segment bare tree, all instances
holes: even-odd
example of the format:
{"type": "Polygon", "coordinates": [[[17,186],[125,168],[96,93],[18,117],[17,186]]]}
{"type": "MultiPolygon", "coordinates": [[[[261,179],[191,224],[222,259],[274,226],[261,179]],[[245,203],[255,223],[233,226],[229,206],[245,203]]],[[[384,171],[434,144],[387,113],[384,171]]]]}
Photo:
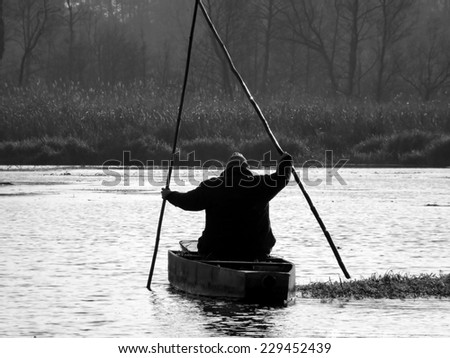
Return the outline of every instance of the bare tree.
{"type": "Polygon", "coordinates": [[[269,83],[269,75],[272,50],[272,43],[276,33],[276,19],[282,8],[281,0],[266,0],[264,1],[256,1],[254,5],[259,6],[258,19],[261,24],[262,42],[263,53],[262,55],[261,82],[259,88],[262,93],[266,93],[269,83]]]}
{"type": "Polygon", "coordinates": [[[147,76],[147,44],[146,40],[145,33],[146,24],[150,15],[149,0],[145,0],[139,2],[136,7],[136,12],[137,10],[136,16],[137,20],[134,21],[137,23],[138,30],[137,30],[140,41],[141,66],[141,73],[142,73],[141,77],[145,86],[146,82],[147,76]]]}
{"type": "Polygon", "coordinates": [[[403,69],[401,76],[410,86],[416,90],[425,101],[430,100],[438,91],[450,86],[450,45],[448,42],[449,30],[444,31],[447,27],[443,26],[439,19],[433,18],[429,22],[425,38],[419,41],[416,38],[413,43],[410,43],[411,51],[414,60],[407,63],[406,69],[403,69]]]}
{"type": "MultiPolygon", "coordinates": [[[[229,49],[233,49],[234,45],[235,37],[237,26],[237,16],[239,12],[239,6],[240,4],[238,0],[231,0],[224,2],[214,2],[210,0],[207,0],[206,4],[210,15],[225,44],[227,45],[229,49]]],[[[219,61],[222,82],[225,92],[229,98],[233,98],[233,86],[231,81],[229,65],[223,55],[220,48],[212,34],[209,35],[211,45],[216,57],[219,61]]],[[[236,57],[235,53],[232,54],[236,57]]]]}
{"type": "Polygon", "coordinates": [[[331,89],[333,93],[341,91],[337,74],[336,75],[335,61],[337,49],[337,43],[339,35],[339,14],[340,8],[336,7],[332,10],[329,6],[328,2],[313,0],[290,0],[291,8],[283,12],[287,22],[287,26],[292,30],[292,36],[285,38],[285,40],[297,42],[297,43],[310,49],[318,54],[324,62],[330,83],[331,89]]]}
{"type": "Polygon", "coordinates": [[[72,80],[74,76],[74,60],[75,54],[74,50],[75,42],[75,37],[76,33],[75,31],[75,27],[80,20],[82,20],[86,12],[85,4],[82,2],[70,0],[65,0],[65,5],[67,12],[63,16],[63,21],[67,24],[69,31],[68,51],[67,54],[68,78],[72,80]]]}
{"type": "MultiPolygon", "coordinates": [[[[448,77],[450,0],[204,0],[215,24],[226,44],[238,68],[251,87],[261,93],[294,94],[305,90],[312,94],[324,95],[337,93],[349,96],[367,94],[380,101],[390,93],[413,90],[425,100],[444,93],[450,81],[448,77]]],[[[24,85],[32,75],[49,82],[58,79],[76,80],[86,85],[96,86],[98,82],[131,82],[137,79],[149,80],[162,88],[174,89],[181,79],[193,2],[181,0],[0,0],[0,53],[2,76],[11,77],[24,85]],[[61,10],[58,17],[54,15],[57,9],[61,10]],[[11,68],[18,68],[17,74],[11,68]]],[[[196,31],[192,65],[192,82],[196,89],[206,90],[217,95],[224,94],[232,98],[235,91],[235,84],[226,61],[200,16],[196,31]]]]}
{"type": "Polygon", "coordinates": [[[5,29],[3,17],[3,0],[0,0],[0,62],[2,60],[5,48],[5,29]]]}
{"type": "MultiPolygon", "coordinates": [[[[395,54],[392,51],[395,45],[409,35],[411,22],[407,12],[413,7],[414,0],[377,0],[379,4],[379,15],[377,23],[377,47],[376,51],[378,64],[377,69],[375,97],[378,102],[382,99],[385,88],[394,74],[394,65],[389,70],[388,57],[389,55],[393,56],[395,54]]],[[[395,60],[391,58],[389,63],[394,64],[395,60]]]]}
{"type": "Polygon", "coordinates": [[[360,38],[359,37],[359,30],[358,26],[359,10],[360,5],[359,0],[352,0],[345,4],[344,3],[344,8],[347,8],[349,13],[349,20],[350,24],[349,29],[350,38],[349,45],[348,61],[347,82],[346,94],[350,97],[353,93],[354,79],[356,70],[357,62],[358,47],[360,38]]]}
{"type": "Polygon", "coordinates": [[[14,8],[14,13],[18,27],[19,37],[18,41],[24,51],[20,61],[18,82],[21,86],[27,78],[29,61],[42,36],[46,30],[50,16],[56,9],[52,7],[49,0],[18,0],[14,8]]]}
{"type": "Polygon", "coordinates": [[[347,38],[348,48],[347,63],[343,70],[346,72],[346,79],[345,94],[348,96],[352,96],[354,92],[357,70],[360,45],[367,37],[371,26],[370,19],[376,9],[376,5],[374,5],[372,1],[348,0],[344,0],[340,2],[335,0],[335,6],[339,6],[343,8],[339,12],[343,29],[342,32],[343,39],[347,38]]]}
{"type": "MultiPolygon", "coordinates": [[[[154,21],[152,7],[155,1],[151,0],[121,0],[123,16],[127,19],[131,31],[136,40],[139,44],[140,60],[138,65],[140,73],[140,77],[145,85],[147,79],[148,65],[147,67],[148,55],[148,51],[150,40],[148,37],[149,33],[153,32],[152,25],[154,21]]],[[[165,65],[170,66],[170,61],[165,65]]],[[[177,4],[172,5],[176,6],[177,4]]]]}

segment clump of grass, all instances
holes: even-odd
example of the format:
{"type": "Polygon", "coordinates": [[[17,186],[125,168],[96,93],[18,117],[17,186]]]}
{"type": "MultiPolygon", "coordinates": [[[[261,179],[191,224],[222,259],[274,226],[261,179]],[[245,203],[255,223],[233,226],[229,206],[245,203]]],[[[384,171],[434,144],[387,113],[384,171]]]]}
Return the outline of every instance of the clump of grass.
{"type": "Polygon", "coordinates": [[[19,141],[8,141],[0,143],[0,164],[5,165],[17,164],[28,165],[47,165],[49,164],[56,165],[94,164],[97,160],[97,155],[93,149],[86,143],[79,139],[71,137],[66,138],[54,137],[45,137],[41,139],[36,138],[19,141]]]}
{"type": "Polygon", "coordinates": [[[445,275],[423,274],[416,276],[389,273],[384,275],[373,275],[367,279],[353,280],[345,282],[318,282],[300,286],[296,289],[305,297],[329,299],[340,298],[352,298],[357,299],[370,298],[381,299],[379,298],[400,299],[426,297],[436,297],[441,298],[446,297],[450,297],[450,274],[445,275]]]}
{"type": "Polygon", "coordinates": [[[425,150],[426,161],[428,165],[437,166],[450,166],[450,135],[444,135],[429,143],[425,150]]]}
{"type": "Polygon", "coordinates": [[[390,153],[394,153],[398,155],[410,152],[414,150],[422,150],[431,142],[439,136],[438,134],[430,132],[414,130],[412,131],[405,131],[395,134],[391,135],[386,142],[386,151],[390,153]]]}
{"type": "Polygon", "coordinates": [[[386,136],[373,136],[359,143],[352,148],[352,161],[359,163],[374,164],[398,164],[421,165],[444,166],[450,164],[450,136],[432,132],[415,130],[413,131],[406,131],[386,136]]]}

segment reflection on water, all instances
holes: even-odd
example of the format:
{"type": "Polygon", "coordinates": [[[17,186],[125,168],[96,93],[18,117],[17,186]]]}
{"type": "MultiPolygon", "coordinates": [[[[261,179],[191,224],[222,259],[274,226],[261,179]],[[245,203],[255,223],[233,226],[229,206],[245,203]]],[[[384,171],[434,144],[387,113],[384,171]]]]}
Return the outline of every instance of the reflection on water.
{"type": "MultiPolygon", "coordinates": [[[[167,280],[167,250],[177,248],[179,241],[198,237],[203,228],[204,212],[187,213],[168,205],[166,210],[159,253],[151,293],[145,289],[161,202],[158,187],[148,185],[141,187],[134,172],[128,186],[105,187],[100,184],[104,174],[97,169],[55,168],[40,170],[0,170],[0,182],[13,185],[0,185],[0,236],[1,246],[0,277],[0,337],[201,337],[216,336],[287,337],[450,337],[450,299],[330,301],[298,298],[295,304],[284,309],[193,297],[171,290],[167,280]]],[[[306,187],[340,251],[343,260],[353,278],[367,277],[374,273],[381,274],[390,271],[412,274],[450,272],[449,218],[450,210],[450,169],[345,169],[341,173],[348,185],[306,187]]],[[[323,235],[297,187],[293,185],[286,188],[271,204],[271,219],[277,242],[274,253],[296,263],[297,282],[302,284],[319,280],[340,280],[343,276],[323,235]]],[[[310,178],[320,177],[321,171],[310,173],[310,178]]],[[[177,188],[184,191],[193,187],[188,185],[177,188]]],[[[193,174],[180,172],[179,178],[193,174]]]]}
{"type": "Polygon", "coordinates": [[[223,302],[208,301],[204,300],[200,304],[202,310],[207,322],[204,326],[207,329],[212,331],[212,335],[216,335],[239,336],[243,335],[253,337],[266,337],[275,324],[271,319],[270,310],[266,308],[260,308],[251,305],[223,302]]]}
{"type": "Polygon", "coordinates": [[[244,335],[250,337],[266,337],[270,332],[274,330],[276,323],[272,318],[272,311],[284,308],[276,308],[252,304],[248,304],[230,301],[212,299],[195,297],[170,289],[171,294],[179,295],[179,301],[187,301],[192,308],[199,313],[199,321],[204,322],[202,327],[209,332],[209,336],[240,336],[244,335]]]}

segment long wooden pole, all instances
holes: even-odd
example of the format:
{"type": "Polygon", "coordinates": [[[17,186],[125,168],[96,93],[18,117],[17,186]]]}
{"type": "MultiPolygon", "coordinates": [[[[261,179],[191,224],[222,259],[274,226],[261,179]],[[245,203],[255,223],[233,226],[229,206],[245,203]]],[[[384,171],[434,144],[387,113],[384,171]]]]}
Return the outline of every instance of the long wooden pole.
{"type": "MultiPolygon", "coordinates": [[[[210,28],[221,48],[224,54],[227,59],[233,73],[237,78],[252,105],[255,110],[272,142],[279,153],[279,154],[283,154],[284,152],[270,128],[268,123],[263,114],[259,106],[254,99],[242,77],[237,70],[229,53],[225,45],[221,39],[206,9],[201,0],[199,0],[199,6],[210,28]]],[[[299,177],[294,168],[291,169],[295,180],[300,188],[308,203],[310,208],[323,232],[336,258],[338,263],[346,278],[351,278],[331,237],[317,211],[312,201],[301,182],[299,177]]]]}
{"type": "MultiPolygon", "coordinates": [[[[172,154],[167,177],[166,182],[166,188],[169,188],[170,184],[171,177],[173,169],[173,165],[174,157],[176,152],[182,113],[188,78],[189,73],[190,63],[194,34],[199,2],[199,0],[196,0],[193,12],[193,16],[191,28],[190,33],[188,49],[187,56],[184,79],[180,103],[178,113],[176,127],[173,144],[172,150],[172,154]]],[[[160,239],[160,237],[163,219],[166,203],[166,199],[163,199],[158,224],[155,243],[154,252],[147,283],[147,289],[151,291],[151,283],[153,275],[160,239]]]]}

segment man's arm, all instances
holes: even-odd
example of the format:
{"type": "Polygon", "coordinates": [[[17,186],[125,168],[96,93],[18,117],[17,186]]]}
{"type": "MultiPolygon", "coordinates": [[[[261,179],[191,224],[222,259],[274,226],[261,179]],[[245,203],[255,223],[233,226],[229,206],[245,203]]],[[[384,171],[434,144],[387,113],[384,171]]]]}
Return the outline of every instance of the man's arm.
{"type": "Polygon", "coordinates": [[[269,176],[268,185],[274,187],[281,189],[289,183],[290,177],[292,172],[293,160],[291,155],[285,152],[281,157],[278,162],[276,171],[269,176]]]}
{"type": "Polygon", "coordinates": [[[172,191],[167,188],[162,188],[161,193],[162,198],[168,201],[173,205],[179,207],[184,210],[193,211],[198,211],[206,209],[206,197],[204,192],[204,188],[200,186],[195,189],[185,193],[181,193],[176,191],[172,191]]]}
{"type": "Polygon", "coordinates": [[[293,163],[292,156],[285,152],[281,157],[277,165],[276,171],[270,175],[264,175],[261,190],[263,190],[261,194],[261,198],[265,198],[263,200],[269,201],[279,193],[289,182],[292,171],[293,163]]]}
{"type": "Polygon", "coordinates": [[[278,180],[280,180],[280,179],[286,183],[283,185],[287,185],[290,179],[292,171],[293,164],[293,160],[292,156],[288,153],[284,152],[279,161],[277,167],[276,175],[278,180]]]}

